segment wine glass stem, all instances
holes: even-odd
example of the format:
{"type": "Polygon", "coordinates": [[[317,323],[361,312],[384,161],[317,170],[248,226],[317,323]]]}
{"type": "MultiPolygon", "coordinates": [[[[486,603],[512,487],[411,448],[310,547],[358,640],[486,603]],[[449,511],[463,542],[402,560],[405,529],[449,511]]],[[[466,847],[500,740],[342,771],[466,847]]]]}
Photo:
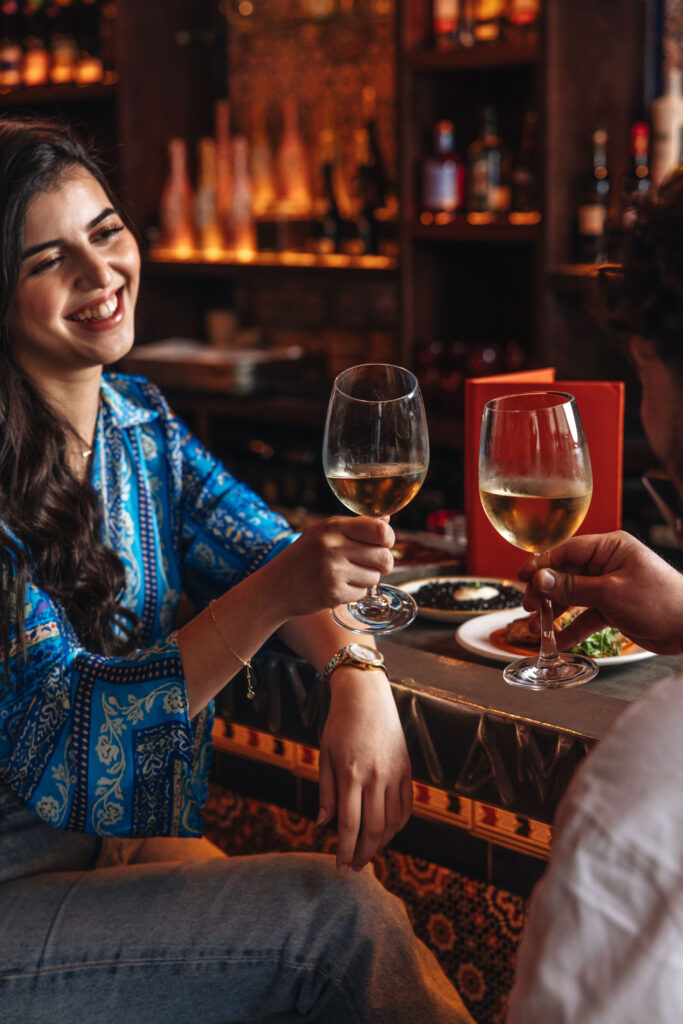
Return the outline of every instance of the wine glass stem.
{"type": "MultiPolygon", "coordinates": [[[[540,608],[541,640],[539,658],[539,665],[560,661],[561,657],[557,646],[555,632],[553,626],[554,618],[552,604],[549,598],[542,598],[540,608]]],[[[538,555],[538,568],[549,568],[550,560],[549,551],[538,555]]]]}
{"type": "Polygon", "coordinates": [[[367,592],[362,599],[364,607],[385,611],[388,604],[387,599],[383,596],[378,583],[368,587],[367,592]]]}

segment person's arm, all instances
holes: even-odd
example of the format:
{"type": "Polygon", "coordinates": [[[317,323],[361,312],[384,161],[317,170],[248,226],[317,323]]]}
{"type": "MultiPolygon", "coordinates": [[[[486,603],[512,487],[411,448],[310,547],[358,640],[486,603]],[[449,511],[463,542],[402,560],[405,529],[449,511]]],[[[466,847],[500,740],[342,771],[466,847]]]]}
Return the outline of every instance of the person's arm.
{"type": "Polygon", "coordinates": [[[683,654],[683,575],[628,533],[619,531],[605,534],[575,536],[550,552],[550,569],[539,569],[537,558],[530,558],[519,572],[520,579],[528,584],[523,604],[528,611],[538,611],[539,594],[552,600],[556,615],[570,605],[585,607],[585,611],[558,634],[558,645],[563,651],[608,625],[615,627],[640,646],[660,654],[683,654]]]}
{"type": "MultiPolygon", "coordinates": [[[[385,521],[361,517],[335,517],[310,527],[299,539],[224,594],[178,632],[191,715],[206,704],[277,629],[287,644],[322,673],[332,655],[356,637],[335,624],[327,609],[357,599],[391,567],[392,530],[385,521]]],[[[320,825],[337,815],[339,833],[338,866],[360,868],[405,824],[412,806],[410,767],[405,742],[386,673],[343,666],[334,671],[330,681],[331,701],[321,745],[320,770],[320,825]]]]}

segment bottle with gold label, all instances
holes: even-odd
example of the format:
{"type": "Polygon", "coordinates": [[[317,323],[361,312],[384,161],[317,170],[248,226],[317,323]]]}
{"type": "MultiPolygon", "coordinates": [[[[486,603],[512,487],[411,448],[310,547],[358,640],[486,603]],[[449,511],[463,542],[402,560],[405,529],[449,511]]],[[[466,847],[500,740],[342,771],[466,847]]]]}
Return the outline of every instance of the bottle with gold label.
{"type": "Polygon", "coordinates": [[[192,213],[193,199],[187,164],[187,148],[185,140],[181,138],[172,138],[168,144],[169,171],[162,192],[160,202],[160,221],[163,247],[179,258],[190,258],[194,250],[194,237],[192,213]]]}

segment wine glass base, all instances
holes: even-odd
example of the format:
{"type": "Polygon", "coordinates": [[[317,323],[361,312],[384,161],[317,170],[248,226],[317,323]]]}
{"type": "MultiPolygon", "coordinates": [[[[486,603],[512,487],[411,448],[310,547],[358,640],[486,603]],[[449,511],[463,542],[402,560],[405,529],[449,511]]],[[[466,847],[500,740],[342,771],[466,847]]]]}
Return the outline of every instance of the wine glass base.
{"type": "Polygon", "coordinates": [[[400,589],[386,585],[380,585],[380,592],[387,602],[386,608],[366,611],[363,606],[365,601],[351,602],[332,611],[332,616],[338,624],[351,631],[364,634],[383,635],[403,629],[413,621],[417,613],[417,605],[410,595],[400,589]]]}
{"type": "Polygon", "coordinates": [[[503,677],[509,684],[535,690],[542,690],[573,687],[587,682],[596,676],[598,667],[593,660],[582,655],[563,653],[557,661],[551,661],[547,666],[541,666],[537,657],[520,659],[510,664],[504,669],[503,677]]]}

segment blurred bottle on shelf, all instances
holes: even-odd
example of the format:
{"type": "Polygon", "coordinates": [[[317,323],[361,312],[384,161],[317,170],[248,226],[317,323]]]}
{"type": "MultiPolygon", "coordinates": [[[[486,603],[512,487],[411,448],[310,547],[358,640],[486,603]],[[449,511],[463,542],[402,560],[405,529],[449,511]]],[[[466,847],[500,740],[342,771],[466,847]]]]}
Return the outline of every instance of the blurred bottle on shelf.
{"type": "Polygon", "coordinates": [[[118,10],[117,0],[100,0],[100,13],[98,31],[99,54],[103,64],[104,82],[116,80],[117,73],[116,66],[116,31],[115,27],[118,10]]]}
{"type": "Polygon", "coordinates": [[[200,139],[197,145],[198,182],[194,202],[194,222],[198,247],[208,257],[217,258],[223,249],[223,236],[218,215],[216,183],[216,149],[215,140],[209,136],[200,139]]]}
{"type": "Polygon", "coordinates": [[[511,172],[511,183],[509,220],[511,224],[521,225],[538,223],[541,218],[536,168],[536,144],[538,116],[535,110],[528,108],[525,112],[518,155],[511,172]]]}
{"type": "Polygon", "coordinates": [[[476,42],[474,30],[475,28],[475,8],[476,0],[460,0],[458,31],[458,42],[460,46],[467,48],[473,46],[476,42]]]}
{"type": "Polygon", "coordinates": [[[508,0],[505,12],[505,36],[513,42],[530,42],[538,38],[540,6],[540,0],[508,0]]]}
{"type": "Polygon", "coordinates": [[[598,129],[593,132],[592,141],[592,166],[585,179],[577,215],[578,245],[577,255],[580,262],[591,263],[602,263],[607,259],[606,244],[606,229],[610,203],[610,182],[607,169],[607,132],[603,129],[598,129]]]}
{"type": "Polygon", "coordinates": [[[447,224],[453,220],[457,211],[464,207],[465,167],[455,151],[455,136],[453,123],[448,120],[439,120],[434,127],[434,149],[422,162],[421,221],[427,223],[447,224]]]}
{"type": "Polygon", "coordinates": [[[80,0],[77,10],[77,29],[78,61],[75,72],[75,79],[79,85],[93,84],[102,81],[104,77],[104,68],[100,50],[100,40],[99,36],[100,22],[100,0],[80,0]]]}
{"type": "Polygon", "coordinates": [[[282,101],[283,127],[276,155],[277,204],[279,213],[291,216],[306,216],[310,214],[312,206],[312,200],[307,153],[299,128],[297,101],[292,97],[287,97],[282,101]]]}
{"type": "Polygon", "coordinates": [[[256,251],[256,235],[253,212],[253,198],[249,170],[249,151],[248,142],[245,136],[235,136],[232,141],[233,159],[233,186],[231,206],[228,221],[227,246],[236,252],[238,258],[247,259],[252,258],[256,251]]]}
{"type": "Polygon", "coordinates": [[[437,50],[448,50],[456,48],[459,44],[459,26],[460,0],[433,0],[432,20],[434,45],[437,50]]]}
{"type": "Polygon", "coordinates": [[[652,138],[652,152],[651,177],[653,188],[658,188],[661,182],[679,165],[679,144],[680,130],[683,125],[683,73],[679,67],[669,67],[667,74],[664,94],[653,101],[651,108],[652,138]]]}
{"type": "Polygon", "coordinates": [[[505,13],[505,0],[475,0],[473,13],[474,17],[473,35],[475,43],[495,42],[501,38],[505,13]]]}
{"type": "Polygon", "coordinates": [[[37,86],[47,84],[49,80],[50,56],[47,38],[47,29],[45,15],[45,0],[24,0],[21,7],[21,14],[22,22],[21,29],[23,54],[22,67],[22,81],[25,86],[37,86]]]}
{"type": "Polygon", "coordinates": [[[256,217],[265,216],[270,209],[276,198],[274,175],[273,155],[267,130],[266,119],[266,105],[265,100],[259,99],[254,102],[252,109],[252,125],[250,151],[250,170],[253,198],[253,210],[256,217]]]}
{"type": "Polygon", "coordinates": [[[79,55],[76,38],[75,7],[74,0],[50,0],[46,10],[48,20],[51,25],[50,40],[50,79],[53,84],[64,84],[75,80],[77,71],[79,55]]]}
{"type": "Polygon", "coordinates": [[[233,182],[232,156],[230,130],[230,108],[229,101],[225,98],[221,98],[214,103],[214,126],[216,177],[216,194],[217,216],[223,233],[227,236],[229,215],[232,200],[233,182]]]}
{"type": "Polygon", "coordinates": [[[467,159],[467,194],[468,222],[475,224],[489,223],[508,213],[510,207],[509,158],[506,147],[502,144],[498,134],[497,112],[495,106],[489,105],[483,109],[481,117],[481,128],[479,137],[469,145],[467,159]]]}
{"type": "Polygon", "coordinates": [[[20,32],[20,14],[17,0],[1,0],[0,5],[0,88],[15,88],[21,84],[22,76],[22,52],[20,32]]]}
{"type": "Polygon", "coordinates": [[[622,183],[620,217],[621,227],[628,229],[635,221],[638,204],[641,198],[651,191],[652,184],[649,165],[649,142],[650,132],[648,122],[640,121],[631,126],[631,166],[622,183]]]}
{"type": "Polygon", "coordinates": [[[319,148],[320,172],[320,197],[316,214],[317,228],[315,242],[316,250],[321,253],[334,253],[339,251],[341,238],[341,217],[336,196],[334,167],[336,152],[334,131],[330,128],[321,130],[319,148]]]}
{"type": "Polygon", "coordinates": [[[171,252],[178,258],[190,258],[194,250],[193,209],[193,199],[187,164],[187,147],[184,139],[176,137],[170,140],[167,147],[169,164],[167,177],[162,190],[159,209],[162,246],[171,252]]]}

